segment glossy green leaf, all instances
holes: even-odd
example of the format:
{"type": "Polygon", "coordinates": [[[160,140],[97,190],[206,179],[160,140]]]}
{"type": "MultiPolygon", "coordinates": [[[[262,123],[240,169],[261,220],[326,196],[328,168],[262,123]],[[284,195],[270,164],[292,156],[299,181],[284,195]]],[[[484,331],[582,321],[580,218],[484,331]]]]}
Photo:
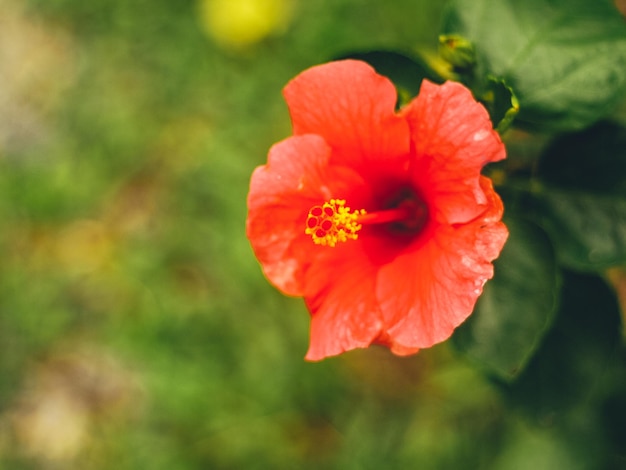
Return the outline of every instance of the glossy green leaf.
{"type": "Polygon", "coordinates": [[[590,128],[580,132],[563,135],[553,141],[543,152],[538,162],[538,175],[542,181],[564,188],[581,190],[607,194],[626,194],[626,128],[612,122],[601,122],[590,128]]]}
{"type": "Polygon", "coordinates": [[[620,339],[620,318],[619,307],[613,290],[599,276],[587,275],[564,271],[562,287],[562,301],[552,329],[545,338],[541,346],[515,384],[504,387],[510,403],[526,413],[530,422],[544,429],[551,429],[553,435],[559,435],[572,454],[578,458],[579,464],[576,468],[622,468],[622,465],[611,465],[610,440],[623,443],[626,412],[626,375],[624,367],[625,351],[620,339]]]}
{"type": "Polygon", "coordinates": [[[496,76],[505,80],[515,91],[520,103],[519,123],[544,130],[573,130],[585,127],[606,115],[626,90],[626,24],[611,0],[453,0],[444,21],[443,34],[460,34],[474,43],[478,61],[476,71],[478,77],[496,76]]]}
{"type": "Polygon", "coordinates": [[[541,190],[535,194],[537,214],[541,224],[549,231],[561,262],[576,269],[587,270],[601,269],[626,262],[626,129],[614,124],[601,123],[583,132],[563,136],[550,145],[539,160],[538,177],[545,183],[541,190]]]}
{"type": "Polygon", "coordinates": [[[558,272],[554,254],[548,238],[542,230],[533,224],[522,220],[509,218],[505,220],[510,232],[509,238],[500,256],[495,262],[495,277],[486,284],[473,314],[458,330],[453,337],[454,343],[462,353],[485,368],[492,374],[510,382],[518,375],[537,347],[550,324],[556,307],[559,289],[558,272]]]}
{"type": "Polygon", "coordinates": [[[550,234],[561,262],[566,265],[581,270],[593,270],[602,269],[626,262],[626,195],[614,196],[580,192],[552,187],[545,187],[538,198],[537,209],[541,223],[550,234]]]}

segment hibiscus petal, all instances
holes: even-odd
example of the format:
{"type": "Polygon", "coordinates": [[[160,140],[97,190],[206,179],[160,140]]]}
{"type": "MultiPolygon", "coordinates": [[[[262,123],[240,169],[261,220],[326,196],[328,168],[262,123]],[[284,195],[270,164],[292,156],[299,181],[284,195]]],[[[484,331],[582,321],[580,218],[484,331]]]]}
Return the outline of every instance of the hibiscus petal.
{"type": "Polygon", "coordinates": [[[318,360],[357,348],[364,348],[370,345],[380,334],[383,325],[375,294],[374,285],[377,267],[370,262],[359,243],[348,243],[325,252],[325,257],[320,257],[306,275],[307,291],[304,298],[311,313],[310,347],[306,355],[307,360],[318,360]]]}
{"type": "Polygon", "coordinates": [[[475,218],[484,211],[487,200],[478,182],[478,175],[485,164],[505,158],[505,148],[497,132],[493,130],[489,116],[485,108],[474,99],[470,91],[461,84],[453,82],[437,85],[424,79],[419,95],[402,112],[409,123],[416,157],[412,169],[412,176],[415,185],[421,189],[424,197],[428,202],[432,218],[441,223],[463,223],[475,218]]]}
{"type": "Polygon", "coordinates": [[[256,168],[252,176],[248,200],[249,209],[246,230],[256,256],[262,266],[265,275],[274,285],[286,294],[295,296],[303,294],[303,274],[321,248],[315,245],[309,236],[304,233],[306,217],[310,208],[338,195],[346,194],[348,187],[353,198],[366,197],[358,188],[365,188],[361,178],[348,168],[328,167],[331,150],[321,136],[306,135],[288,138],[269,149],[268,164],[256,168]]]}
{"type": "MultiPolygon", "coordinates": [[[[407,157],[410,149],[410,138],[408,126],[404,119],[395,114],[397,92],[391,81],[376,73],[374,69],[364,62],[352,60],[344,60],[325,64],[308,69],[297,76],[285,87],[284,92],[292,120],[294,135],[315,134],[322,136],[333,149],[332,162],[367,169],[367,163],[380,167],[382,159],[387,165],[398,164],[406,170],[408,163],[407,157]]],[[[376,171],[376,167],[369,170],[376,171]]]]}
{"type": "Polygon", "coordinates": [[[486,281],[493,276],[492,260],[498,256],[508,236],[508,232],[504,224],[500,222],[503,210],[502,202],[493,189],[489,179],[480,176],[480,185],[487,198],[488,210],[475,220],[463,225],[433,225],[417,245],[379,270],[377,292],[384,320],[391,343],[408,348],[412,347],[419,348],[429,347],[450,337],[454,329],[470,315],[486,281]]]}

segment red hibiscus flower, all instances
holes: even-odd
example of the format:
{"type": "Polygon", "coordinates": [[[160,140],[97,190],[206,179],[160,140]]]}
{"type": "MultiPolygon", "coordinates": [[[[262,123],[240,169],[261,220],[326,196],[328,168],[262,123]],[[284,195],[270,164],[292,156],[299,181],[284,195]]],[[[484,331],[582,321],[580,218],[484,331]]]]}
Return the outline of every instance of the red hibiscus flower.
{"type": "Polygon", "coordinates": [[[361,61],[345,60],[314,67],[298,75],[283,90],[291,115],[294,135],[270,148],[268,163],[253,172],[248,200],[247,236],[267,278],[286,295],[303,296],[312,317],[308,360],[315,360],[374,343],[386,345],[397,355],[406,355],[449,338],[455,328],[470,315],[486,281],[493,276],[492,260],[498,256],[509,233],[501,221],[503,206],[489,179],[479,173],[485,164],[505,158],[505,149],[484,108],[474,100],[469,90],[455,82],[438,85],[424,80],[419,95],[399,112],[395,110],[397,95],[392,83],[361,61]]]}

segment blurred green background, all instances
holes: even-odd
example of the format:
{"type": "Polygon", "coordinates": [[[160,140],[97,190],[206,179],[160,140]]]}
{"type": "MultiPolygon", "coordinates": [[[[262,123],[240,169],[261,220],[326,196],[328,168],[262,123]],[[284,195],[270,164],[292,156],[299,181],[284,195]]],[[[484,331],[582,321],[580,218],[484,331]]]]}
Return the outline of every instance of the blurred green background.
{"type": "MultiPolygon", "coordinates": [[[[558,398],[529,414],[503,387],[457,356],[447,342],[410,358],[398,358],[379,348],[356,351],[317,364],[303,361],[308,344],[308,314],[300,300],[285,298],[265,281],[245,237],[246,196],[252,168],[265,162],[268,147],[290,134],[289,117],[280,92],[287,81],[305,68],[351,51],[387,48],[436,50],[442,1],[288,0],[136,0],[0,0],[0,455],[0,469],[376,469],[385,468],[516,469],[593,468],[594,462],[626,463],[608,450],[613,445],[602,414],[578,406],[559,422],[558,398]]],[[[584,397],[588,401],[609,399],[600,392],[584,397]]]]}

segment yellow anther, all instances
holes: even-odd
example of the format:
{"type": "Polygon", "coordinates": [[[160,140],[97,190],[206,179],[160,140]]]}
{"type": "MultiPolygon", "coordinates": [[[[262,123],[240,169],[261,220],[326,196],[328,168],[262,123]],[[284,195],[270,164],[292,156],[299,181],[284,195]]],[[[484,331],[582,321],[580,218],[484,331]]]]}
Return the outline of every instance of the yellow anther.
{"type": "Polygon", "coordinates": [[[359,216],[367,214],[364,209],[356,210],[351,212],[349,207],[345,207],[345,200],[337,199],[332,199],[320,206],[315,206],[310,209],[306,222],[305,233],[311,236],[315,244],[325,246],[334,247],[339,242],[344,242],[350,240],[355,240],[359,237],[357,232],[363,227],[358,222],[359,216]]]}

